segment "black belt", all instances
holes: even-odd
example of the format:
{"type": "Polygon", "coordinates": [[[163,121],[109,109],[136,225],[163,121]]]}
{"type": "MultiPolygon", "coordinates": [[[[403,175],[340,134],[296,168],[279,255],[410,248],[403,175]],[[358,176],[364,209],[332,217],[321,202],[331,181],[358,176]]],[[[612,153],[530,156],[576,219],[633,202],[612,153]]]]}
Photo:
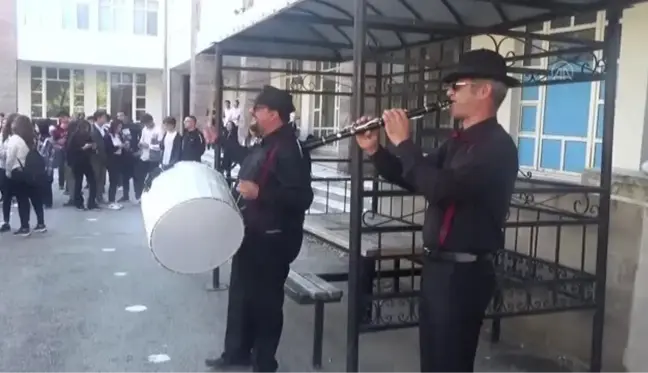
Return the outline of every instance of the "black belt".
{"type": "Polygon", "coordinates": [[[459,263],[470,263],[480,261],[485,261],[493,259],[493,255],[489,253],[485,254],[476,254],[461,252],[456,252],[437,250],[433,250],[426,248],[424,248],[425,257],[431,260],[436,261],[443,261],[459,263]]]}

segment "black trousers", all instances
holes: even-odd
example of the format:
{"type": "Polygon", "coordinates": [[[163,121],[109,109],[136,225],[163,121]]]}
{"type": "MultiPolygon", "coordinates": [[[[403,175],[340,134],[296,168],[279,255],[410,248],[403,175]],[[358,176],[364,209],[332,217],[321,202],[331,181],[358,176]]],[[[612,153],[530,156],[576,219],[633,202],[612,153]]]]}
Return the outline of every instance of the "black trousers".
{"type": "Polygon", "coordinates": [[[20,172],[21,171],[13,170],[11,179],[9,179],[10,194],[15,196],[18,204],[18,210],[21,228],[30,228],[30,220],[31,208],[33,207],[37,220],[37,224],[41,225],[45,225],[44,216],[44,210],[42,196],[42,185],[33,185],[28,183],[21,179],[20,172]]]}
{"type": "Polygon", "coordinates": [[[223,358],[233,364],[251,361],[255,371],[272,372],[277,371],[278,365],[275,357],[283,327],[284,285],[289,272],[290,263],[297,257],[302,241],[302,233],[291,234],[246,234],[241,247],[233,259],[230,281],[227,322],[223,358]]]}
{"type": "Polygon", "coordinates": [[[122,200],[128,200],[130,197],[130,185],[132,180],[134,181],[135,168],[140,159],[135,157],[130,154],[125,154],[123,157],[123,164],[122,162],[123,172],[122,174],[123,178],[122,183],[123,191],[123,195],[122,200]]]}
{"type": "Polygon", "coordinates": [[[486,308],[489,304],[494,292],[496,281],[492,261],[481,261],[470,263],[460,263],[433,261],[426,258],[422,272],[422,297],[419,307],[420,362],[422,372],[472,372],[482,324],[486,308]]]}
{"type": "Polygon", "coordinates": [[[2,209],[3,223],[9,223],[10,221],[11,205],[13,200],[13,196],[9,177],[7,178],[5,169],[0,169],[0,187],[2,191],[3,200],[2,201],[2,209]]]}
{"type": "Polygon", "coordinates": [[[107,164],[107,168],[109,179],[108,198],[108,202],[115,202],[117,188],[122,185],[123,189],[124,195],[127,196],[129,191],[128,184],[129,181],[126,179],[125,170],[125,160],[123,155],[117,155],[109,158],[107,164]]]}
{"type": "Polygon", "coordinates": [[[137,164],[135,170],[134,184],[135,194],[135,199],[140,199],[144,188],[144,184],[146,180],[147,176],[151,171],[159,166],[159,162],[143,161],[139,160],[137,164]]]}
{"type": "Polygon", "coordinates": [[[84,205],[84,200],[82,192],[83,178],[85,177],[89,189],[88,204],[87,208],[92,208],[97,206],[96,198],[97,196],[97,184],[95,178],[95,174],[91,164],[88,159],[87,161],[78,163],[73,165],[72,169],[74,176],[74,202],[76,207],[82,208],[84,205]]]}
{"type": "Polygon", "coordinates": [[[52,189],[53,185],[53,174],[47,175],[47,179],[43,181],[42,185],[39,189],[43,205],[46,207],[51,208],[53,205],[53,193],[52,189]]]}

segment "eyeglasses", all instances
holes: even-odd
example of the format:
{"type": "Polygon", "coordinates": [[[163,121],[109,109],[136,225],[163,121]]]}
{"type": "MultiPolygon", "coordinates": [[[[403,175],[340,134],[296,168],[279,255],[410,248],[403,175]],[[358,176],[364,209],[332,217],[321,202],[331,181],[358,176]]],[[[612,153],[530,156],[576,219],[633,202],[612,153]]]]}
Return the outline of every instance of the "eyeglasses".
{"type": "Polygon", "coordinates": [[[474,83],[473,82],[459,81],[451,83],[443,85],[443,89],[446,91],[452,89],[453,91],[457,91],[462,87],[474,85],[474,83]]]}

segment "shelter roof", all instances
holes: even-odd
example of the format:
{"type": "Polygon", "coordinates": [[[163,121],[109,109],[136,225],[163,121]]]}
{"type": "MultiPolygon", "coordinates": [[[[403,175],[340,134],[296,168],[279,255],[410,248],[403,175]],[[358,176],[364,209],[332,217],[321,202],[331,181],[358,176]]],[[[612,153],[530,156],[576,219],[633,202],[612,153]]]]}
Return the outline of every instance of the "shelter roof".
{"type": "MultiPolygon", "coordinates": [[[[627,5],[638,1],[615,0],[367,0],[367,45],[370,52],[376,55],[456,37],[465,37],[488,33],[495,34],[504,33],[513,28],[557,18],[602,10],[614,3],[627,5]]],[[[218,43],[226,55],[307,60],[344,61],[352,58],[353,42],[354,0],[284,0],[270,7],[254,6],[237,16],[237,26],[219,36],[213,43],[218,43]]],[[[266,0],[268,4],[278,2],[266,0]]]]}

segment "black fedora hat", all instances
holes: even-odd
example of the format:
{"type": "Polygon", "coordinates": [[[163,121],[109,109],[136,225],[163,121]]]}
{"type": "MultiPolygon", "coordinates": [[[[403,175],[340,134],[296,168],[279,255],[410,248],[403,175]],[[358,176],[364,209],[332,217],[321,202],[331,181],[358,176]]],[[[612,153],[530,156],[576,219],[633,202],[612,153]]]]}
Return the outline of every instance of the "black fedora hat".
{"type": "Polygon", "coordinates": [[[494,51],[485,49],[479,49],[466,52],[462,55],[456,68],[450,73],[443,78],[443,83],[452,83],[464,78],[479,79],[488,79],[498,81],[503,83],[509,87],[520,87],[520,81],[512,77],[507,74],[507,66],[503,57],[498,53],[494,51]]]}

